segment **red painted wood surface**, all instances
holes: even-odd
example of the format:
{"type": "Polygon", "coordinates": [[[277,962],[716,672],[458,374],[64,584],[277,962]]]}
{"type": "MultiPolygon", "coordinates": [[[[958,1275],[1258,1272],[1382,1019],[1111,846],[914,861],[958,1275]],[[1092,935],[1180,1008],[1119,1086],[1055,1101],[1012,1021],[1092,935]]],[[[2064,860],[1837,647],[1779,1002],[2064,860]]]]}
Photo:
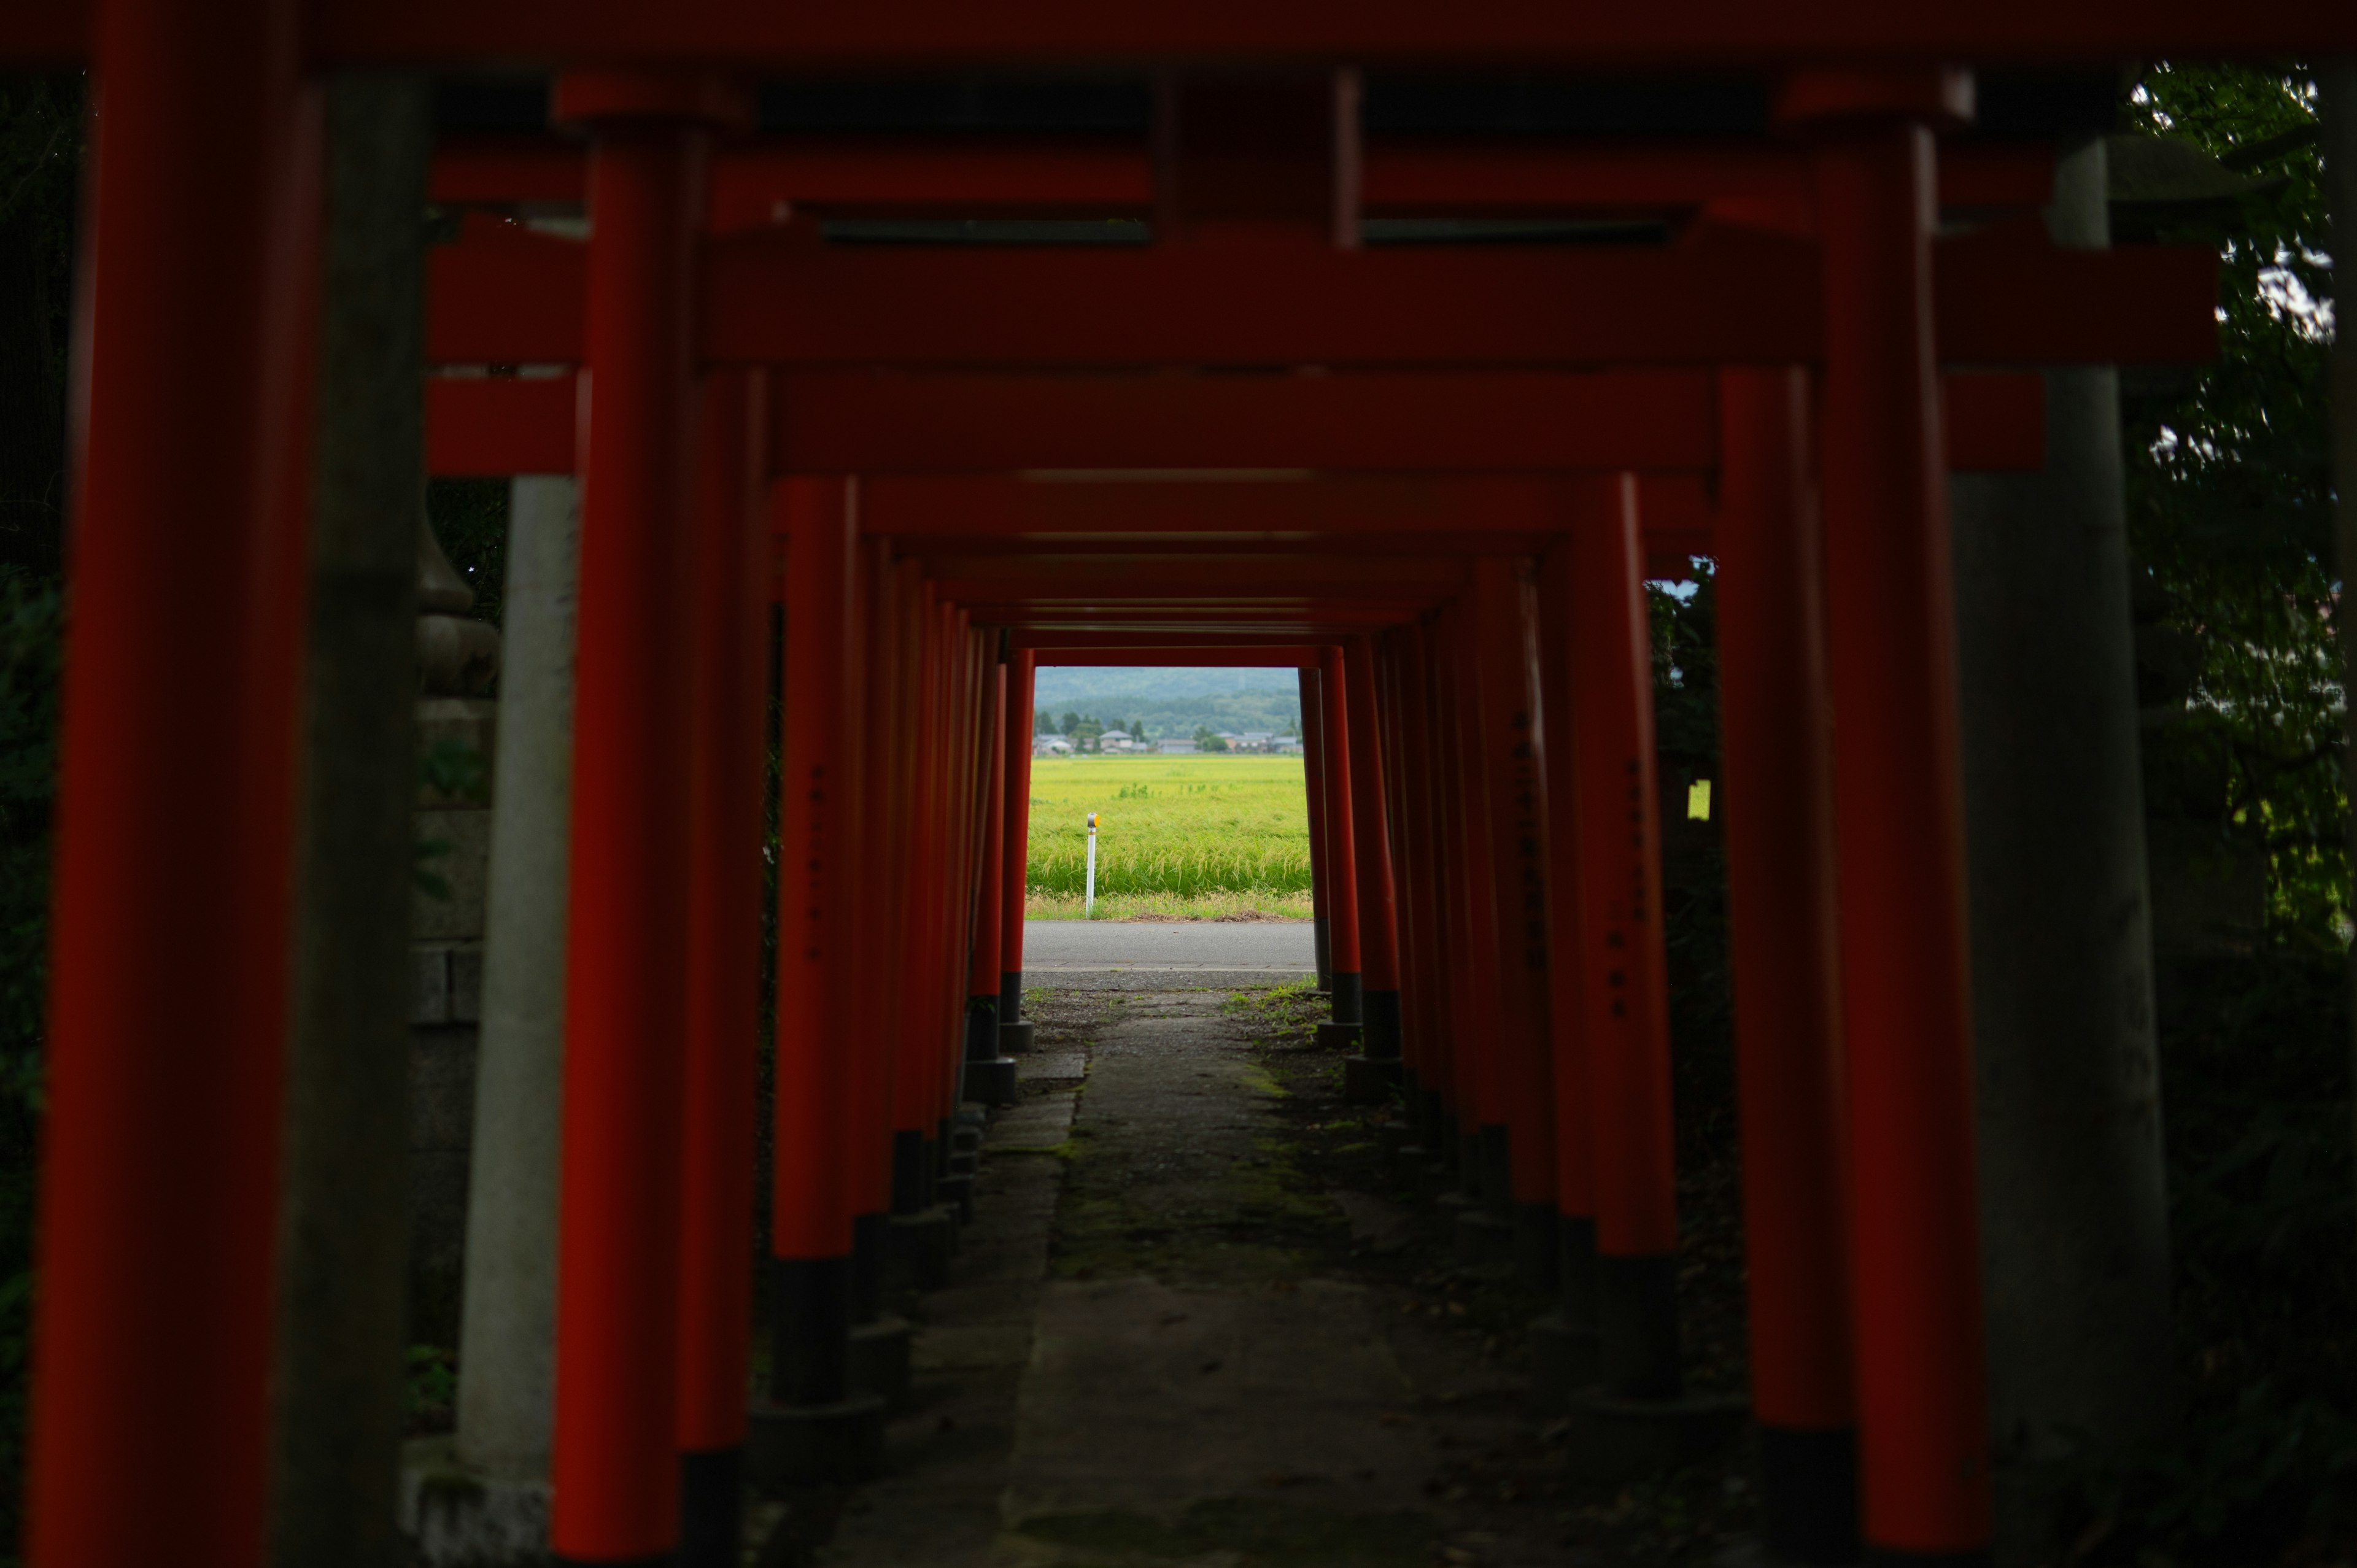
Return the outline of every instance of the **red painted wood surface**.
{"type": "Polygon", "coordinates": [[[766,606],[772,533],[763,506],[761,386],[759,373],[721,372],[705,379],[698,413],[693,563],[685,991],[681,1042],[683,1084],[677,1444],[683,1452],[717,1452],[744,1443],[751,1320],[755,1112],[761,941],[752,911],[760,904],[764,722],[768,698],[766,606]]]}

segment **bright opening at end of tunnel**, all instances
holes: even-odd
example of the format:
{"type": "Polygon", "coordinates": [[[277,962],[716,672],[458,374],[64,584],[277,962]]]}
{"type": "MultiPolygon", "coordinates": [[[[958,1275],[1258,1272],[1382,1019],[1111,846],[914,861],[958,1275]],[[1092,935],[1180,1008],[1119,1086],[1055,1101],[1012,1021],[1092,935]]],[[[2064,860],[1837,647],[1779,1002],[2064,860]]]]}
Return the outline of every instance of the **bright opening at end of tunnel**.
{"type": "Polygon", "coordinates": [[[1026,909],[1031,919],[1297,919],[1310,917],[1310,864],[1298,673],[1294,668],[1048,667],[1039,670],[1035,689],[1026,909]]]}

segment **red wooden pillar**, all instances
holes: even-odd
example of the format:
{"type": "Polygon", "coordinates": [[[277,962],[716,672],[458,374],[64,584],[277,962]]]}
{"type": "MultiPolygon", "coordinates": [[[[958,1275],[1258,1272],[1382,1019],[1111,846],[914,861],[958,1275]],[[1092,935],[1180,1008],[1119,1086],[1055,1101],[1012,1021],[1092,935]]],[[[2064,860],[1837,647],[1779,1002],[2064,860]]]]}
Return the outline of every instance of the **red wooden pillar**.
{"type": "Polygon", "coordinates": [[[1008,716],[1012,725],[1005,760],[1007,771],[1005,796],[999,1008],[1002,1050],[1028,1049],[1031,1030],[1021,1019],[1023,943],[1027,910],[1028,841],[1036,654],[1025,650],[1016,654],[1008,676],[1008,716]]]}
{"type": "Polygon", "coordinates": [[[1328,907],[1332,1021],[1340,1025],[1358,1025],[1362,1017],[1362,960],[1355,843],[1358,834],[1351,791],[1350,724],[1342,652],[1337,646],[1321,649],[1318,687],[1319,722],[1319,771],[1323,793],[1324,862],[1333,892],[1328,907]]]}
{"type": "Polygon", "coordinates": [[[1821,550],[1810,460],[1808,377],[1802,371],[1744,370],[1721,372],[1722,481],[1716,607],[1720,655],[1725,816],[1742,1143],[1754,1415],[1760,1428],[1764,1539],[1776,1556],[1811,1563],[1854,1561],[1857,1539],[1850,1293],[1832,787],[1831,711],[1822,619],[1821,550]]]}
{"type": "Polygon", "coordinates": [[[1374,662],[1367,637],[1361,636],[1329,654],[1343,666],[1349,746],[1348,769],[1352,804],[1354,869],[1360,918],[1361,1053],[1345,1070],[1358,1078],[1345,1091],[1352,1098],[1384,1100],[1399,1071],[1402,1030],[1399,945],[1387,795],[1377,712],[1374,662]]]}
{"type": "Polygon", "coordinates": [[[1536,690],[1534,605],[1527,563],[1484,556],[1474,563],[1471,633],[1478,699],[1469,710],[1487,794],[1489,838],[1476,846],[1491,865],[1498,994],[1498,1048],[1507,1133],[1508,1176],[1517,1264],[1527,1280],[1545,1287],[1555,1283],[1557,1239],[1555,1103],[1546,920],[1546,829],[1540,717],[1536,690]]]}
{"type": "Polygon", "coordinates": [[[909,708],[894,745],[908,755],[906,811],[879,823],[881,832],[906,834],[907,848],[900,873],[902,911],[892,983],[901,988],[891,1044],[895,1058],[892,1133],[892,1212],[899,1217],[916,1216],[933,1204],[932,1142],[938,1099],[935,1083],[937,1014],[929,965],[939,937],[935,897],[942,849],[938,816],[943,752],[939,735],[948,674],[942,612],[916,562],[899,562],[895,568],[903,618],[902,647],[910,663],[909,708]]]}
{"type": "MultiPolygon", "coordinates": [[[[1557,1310],[1533,1326],[1534,1380],[1543,1403],[1554,1407],[1595,1379],[1597,1209],[1593,1122],[1597,1110],[1588,1061],[1587,953],[1581,848],[1579,735],[1574,714],[1570,612],[1575,600],[1572,551],[1559,543],[1540,564],[1541,715],[1547,742],[1545,782],[1548,821],[1548,929],[1557,1197],[1557,1310]]],[[[1572,519],[1575,526],[1609,526],[1620,505],[1624,479],[1591,480],[1582,486],[1572,519]]]]}
{"type": "Polygon", "coordinates": [[[882,1275],[893,1187],[893,1112],[897,1098],[895,1042],[905,979],[899,968],[901,879],[907,847],[908,717],[911,675],[899,583],[886,541],[867,541],[856,564],[855,602],[861,618],[852,644],[863,653],[853,672],[851,714],[845,727],[854,731],[857,769],[854,781],[851,843],[862,852],[853,881],[851,905],[857,941],[852,967],[858,979],[845,1049],[852,1056],[855,1112],[850,1152],[854,1227],[854,1323],[881,1321],[882,1275]]]}
{"type": "Polygon", "coordinates": [[[1971,1033],[1947,489],[1933,331],[1931,242],[1937,211],[1932,129],[1969,113],[1970,78],[1926,71],[1811,74],[1787,84],[1780,116],[1819,134],[1813,158],[1825,306],[1825,360],[1822,394],[1826,613],[1834,705],[1842,974],[1849,1111],[1862,1526],[1868,1552],[1934,1555],[1985,1552],[1989,1541],[1987,1440],[1970,1073],[1971,1033]]]}
{"type": "Polygon", "coordinates": [[[264,1556],[282,1056],[308,517],[308,389],[317,225],[318,106],[299,84],[295,7],[244,0],[109,0],[94,8],[97,81],[107,112],[96,127],[86,263],[87,421],[78,458],[53,905],[27,1552],[43,1568],[154,1562],[157,1520],[168,1520],[172,1559],[212,1568],[264,1556]]]}
{"type": "Polygon", "coordinates": [[[974,927],[968,981],[966,1058],[969,1062],[996,1062],[1000,1058],[998,997],[1003,984],[1002,934],[1004,929],[1006,860],[1006,781],[1011,759],[1008,666],[994,660],[987,668],[985,701],[988,711],[982,760],[983,780],[980,823],[979,880],[974,899],[974,927]]]}
{"type": "Polygon", "coordinates": [[[1374,642],[1373,663],[1386,802],[1394,859],[1395,925],[1397,933],[1401,1031],[1400,1078],[1405,1126],[1418,1140],[1418,1084],[1430,984],[1422,961],[1429,937],[1421,926],[1415,890],[1421,876],[1420,844],[1415,827],[1408,715],[1405,709],[1404,666],[1415,628],[1396,628],[1374,642]]]}
{"type": "Polygon", "coordinates": [[[1331,910],[1333,902],[1326,833],[1325,763],[1318,671],[1307,667],[1298,672],[1297,681],[1301,712],[1306,800],[1312,880],[1313,933],[1317,988],[1330,994],[1332,987],[1331,910]]]}
{"type": "Polygon", "coordinates": [[[1590,1088],[1600,1375],[1608,1395],[1663,1399],[1681,1391],[1674,1300],[1676,1258],[1675,1171],[1661,910],[1650,626],[1642,578],[1642,548],[1633,480],[1625,477],[1569,536],[1569,556],[1574,767],[1577,779],[1586,1059],[1590,1088]]]}
{"type": "Polygon", "coordinates": [[[760,953],[759,913],[766,588],[771,577],[763,507],[765,389],[759,373],[730,369],[708,374],[702,390],[697,435],[688,820],[686,990],[683,1042],[684,1100],[677,1437],[682,1461],[682,1568],[734,1568],[741,1552],[741,1496],[752,1290],[747,1236],[752,1225],[756,1069],[760,953]]]}
{"type": "Polygon", "coordinates": [[[849,1347],[857,1310],[856,1216],[883,1207],[859,1178],[881,1164],[881,1125],[862,1090],[878,1055],[854,1026],[861,972],[856,950],[863,867],[859,778],[856,519],[847,481],[792,477],[773,488],[786,553],[770,1288],[772,1354],[764,1420],[777,1423],[783,1479],[816,1474],[856,1479],[872,1473],[880,1444],[882,1402],[854,1388],[849,1347]]]}
{"type": "Polygon", "coordinates": [[[939,871],[939,938],[930,960],[936,981],[935,1083],[937,1091],[932,1153],[936,1177],[948,1176],[952,1124],[963,1087],[967,993],[965,980],[974,931],[974,851],[976,840],[975,781],[979,773],[980,718],[978,640],[963,608],[944,605],[951,664],[942,738],[948,748],[942,773],[943,847],[939,871]]]}
{"type": "Polygon", "coordinates": [[[690,373],[693,259],[710,122],[725,105],[706,83],[686,79],[581,73],[560,81],[560,116],[594,125],[585,359],[596,393],[586,422],[570,886],[551,1553],[561,1563],[667,1561],[678,1541],[678,1467],[674,1455],[683,1083],[677,1040],[685,1001],[688,790],[678,759],[689,749],[690,551],[690,373]]]}
{"type": "Polygon", "coordinates": [[[1488,1213],[1507,1219],[1512,1203],[1507,1116],[1509,1090],[1501,1072],[1504,1018],[1487,761],[1481,746],[1480,676],[1475,650],[1474,607],[1462,598],[1448,607],[1444,743],[1453,761],[1447,788],[1445,854],[1454,861],[1457,872],[1448,914],[1460,936],[1451,955],[1458,1003],[1457,1036],[1463,1065],[1459,1081],[1469,1116],[1460,1122],[1460,1163],[1467,1193],[1480,1196],[1488,1213]]]}
{"type": "Polygon", "coordinates": [[[1413,624],[1399,630],[1395,665],[1398,721],[1396,818],[1402,825],[1402,914],[1404,974],[1408,983],[1404,1020],[1405,1084],[1410,1122],[1419,1146],[1435,1158],[1451,1157],[1448,999],[1444,933],[1437,892],[1444,882],[1433,837],[1438,794],[1436,738],[1430,713],[1430,651],[1424,627],[1413,624]]]}

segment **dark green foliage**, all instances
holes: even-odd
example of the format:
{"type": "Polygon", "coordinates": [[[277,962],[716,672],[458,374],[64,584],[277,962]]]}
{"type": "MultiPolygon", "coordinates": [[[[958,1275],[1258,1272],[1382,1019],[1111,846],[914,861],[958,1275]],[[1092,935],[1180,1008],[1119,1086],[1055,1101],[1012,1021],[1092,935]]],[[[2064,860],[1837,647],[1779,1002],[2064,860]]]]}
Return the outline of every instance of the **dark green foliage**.
{"type": "Polygon", "coordinates": [[[2184,137],[2261,182],[2249,195],[2181,212],[2156,226],[2152,239],[2216,246],[2221,255],[2221,360],[2176,389],[2126,381],[2125,432],[2131,540],[2137,570],[2147,726],[2147,790],[2156,811],[2190,817],[2218,836],[2222,854],[2264,852],[2270,865],[2270,920],[2282,939],[2328,943],[2349,905],[2345,811],[2329,453],[2329,340],[2312,308],[2331,288],[2319,155],[2313,142],[2314,89],[2304,73],[2166,66],[2150,70],[2125,112],[2129,129],[2184,137]]]}
{"type": "Polygon", "coordinates": [[[504,575],[510,481],[498,478],[445,478],[430,480],[425,503],[435,533],[447,556],[475,592],[469,616],[499,626],[502,622],[504,575]]]}
{"type": "Polygon", "coordinates": [[[0,1561],[12,1562],[19,1530],[29,1325],[35,1159],[41,1104],[49,865],[64,610],[62,581],[67,509],[67,387],[77,188],[82,153],[82,78],[0,78],[0,1561]]]}
{"type": "Polygon", "coordinates": [[[2043,1479],[2057,1496],[2066,1527],[2091,1542],[2083,1557],[2096,1564],[2149,1563],[2152,1559],[2236,1565],[2344,1553],[2357,1536],[2357,1338],[2350,1329],[2357,1296],[2357,1254],[2352,1254],[2347,978],[2341,961],[2289,942],[2245,957],[2174,961],[2158,972],[2179,1330],[2190,1408],[2187,1432],[2124,1466],[2098,1472],[2069,1467],[2043,1479]]]}
{"type": "Polygon", "coordinates": [[[0,77],[0,299],[8,302],[0,311],[0,565],[54,579],[60,568],[67,500],[67,394],[69,328],[72,296],[72,241],[81,145],[83,80],[75,77],[0,77]]]}
{"type": "Polygon", "coordinates": [[[2184,137],[2260,183],[2250,192],[2120,237],[2214,245],[2221,254],[2221,360],[2182,386],[2123,383],[2130,534],[2136,569],[2147,809],[2157,856],[2171,822],[2212,835],[2220,856],[2264,854],[2269,870],[2266,937],[2244,954],[2161,955],[2157,983],[2180,1346],[2190,1405],[2187,1432],[2121,1472],[2051,1477],[2088,1563],[2249,1563],[2345,1556],[2357,1533],[2351,1487],[2357,1450],[2357,1255],[2352,1257],[2349,975],[2344,946],[2350,900],[2329,443],[2329,341],[2309,303],[2330,295],[2311,83],[2304,70],[2175,66],[2151,69],[2124,110],[2125,129],[2184,137]]]}
{"type": "Polygon", "coordinates": [[[48,884],[63,615],[63,596],[55,583],[11,575],[0,578],[0,1543],[13,1543],[18,1533],[30,1308],[35,1157],[41,1105],[48,884]]]}
{"type": "Polygon", "coordinates": [[[1657,585],[1650,587],[1665,945],[1681,1171],[1692,1172],[1732,1155],[1734,1135],[1732,1001],[1728,962],[1725,854],[1717,801],[1708,820],[1691,820],[1686,812],[1689,786],[1708,779],[1721,795],[1714,577],[1708,562],[1698,562],[1696,585],[1682,597],[1657,585]]]}

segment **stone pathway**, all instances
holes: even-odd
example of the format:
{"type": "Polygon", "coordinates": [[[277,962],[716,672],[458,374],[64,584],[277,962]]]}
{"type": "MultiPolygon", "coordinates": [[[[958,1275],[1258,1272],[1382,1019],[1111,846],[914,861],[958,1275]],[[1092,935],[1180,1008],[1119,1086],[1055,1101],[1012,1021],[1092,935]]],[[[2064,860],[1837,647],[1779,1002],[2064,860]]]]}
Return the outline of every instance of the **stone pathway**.
{"type": "Polygon", "coordinates": [[[1022,1062],[1027,1099],[995,1122],[952,1285],[918,1303],[918,1405],[891,1427],[888,1477],[854,1493],[816,1562],[855,1568],[1286,1568],[1566,1563],[1557,1515],[1500,1509],[1466,1482],[1514,1446],[1534,1447],[1534,1425],[1519,1410],[1520,1376],[1405,1290],[1322,1273],[1314,1261],[1353,1244],[1394,1246],[1406,1217],[1378,1197],[1308,1187],[1288,1163],[1279,1087],[1225,990],[1042,997],[1040,1049],[1022,1062]]]}

